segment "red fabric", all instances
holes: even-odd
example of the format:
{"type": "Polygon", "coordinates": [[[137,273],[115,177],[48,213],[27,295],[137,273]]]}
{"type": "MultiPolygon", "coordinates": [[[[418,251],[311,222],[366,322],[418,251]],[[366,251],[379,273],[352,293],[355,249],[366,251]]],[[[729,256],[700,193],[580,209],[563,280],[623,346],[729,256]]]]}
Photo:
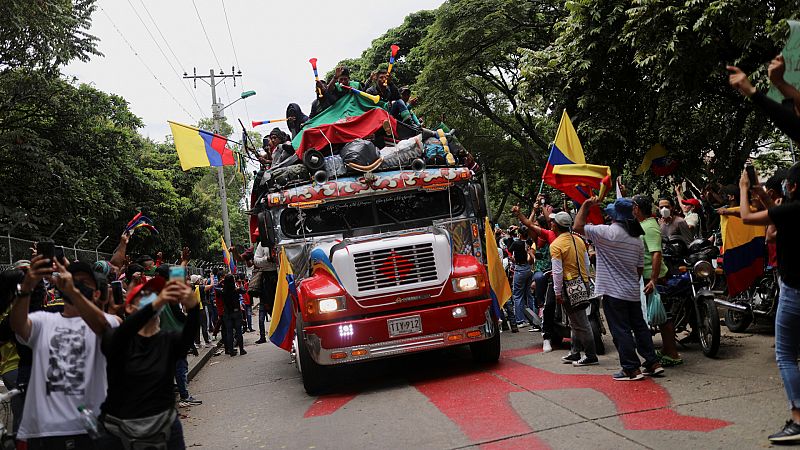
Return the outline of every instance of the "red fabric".
{"type": "Polygon", "coordinates": [[[537,242],[537,247],[543,247],[546,245],[550,244],[557,238],[557,234],[550,230],[542,229],[542,231],[539,235],[537,242]]]}
{"type": "Polygon", "coordinates": [[[233,152],[227,148],[227,140],[215,134],[211,142],[211,147],[217,152],[221,155],[223,165],[235,165],[235,162],[233,152]]]}
{"type": "Polygon", "coordinates": [[[300,145],[296,151],[296,155],[301,159],[305,150],[313,148],[320,149],[328,145],[328,141],[334,144],[342,144],[366,137],[381,129],[384,121],[388,119],[393,131],[397,134],[397,121],[387,111],[377,108],[366,112],[358,116],[348,117],[342,121],[330,124],[321,125],[304,131],[300,145]]]}
{"type": "Polygon", "coordinates": [[[769,266],[776,268],[778,267],[777,252],[777,247],[775,242],[767,242],[768,256],[768,262],[769,266]]]}

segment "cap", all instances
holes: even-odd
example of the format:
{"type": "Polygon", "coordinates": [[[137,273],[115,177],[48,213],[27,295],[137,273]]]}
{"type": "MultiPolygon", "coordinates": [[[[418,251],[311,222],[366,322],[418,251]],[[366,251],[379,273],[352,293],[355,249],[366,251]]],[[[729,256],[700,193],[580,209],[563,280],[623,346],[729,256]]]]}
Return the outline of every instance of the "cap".
{"type": "Polygon", "coordinates": [[[154,259],[152,256],[148,255],[141,255],[137,260],[137,262],[142,263],[146,261],[154,261],[154,259]]]}
{"type": "Polygon", "coordinates": [[[276,136],[281,137],[283,133],[282,132],[280,129],[280,128],[275,127],[277,128],[273,128],[269,134],[269,136],[276,136]]]}
{"type": "Polygon", "coordinates": [[[108,261],[100,260],[102,261],[97,261],[95,262],[93,267],[95,271],[103,274],[107,276],[111,271],[111,267],[108,261]]]}
{"type": "Polygon", "coordinates": [[[557,223],[559,226],[567,228],[572,226],[573,220],[569,213],[562,211],[557,213],[553,217],[553,221],[557,223]]]}
{"type": "Polygon", "coordinates": [[[126,298],[125,303],[128,304],[143,290],[146,290],[152,292],[159,292],[163,288],[166,283],[165,279],[159,276],[157,276],[152,278],[145,283],[137,285],[128,292],[126,298]]]}
{"type": "Polygon", "coordinates": [[[78,273],[84,273],[90,275],[96,286],[99,290],[101,284],[99,277],[99,273],[94,271],[92,266],[88,263],[81,261],[77,261],[71,263],[67,269],[70,273],[74,275],[78,273]]]}
{"type": "Polygon", "coordinates": [[[690,205],[694,207],[694,208],[698,208],[702,205],[701,204],[699,200],[694,198],[690,198],[681,201],[682,204],[690,205]]]}
{"type": "Polygon", "coordinates": [[[29,260],[19,260],[13,263],[13,269],[29,269],[31,264],[29,260]]]}
{"type": "Polygon", "coordinates": [[[632,212],[633,202],[630,198],[618,198],[613,204],[609,204],[605,209],[606,214],[610,216],[615,221],[621,222],[634,219],[632,212]]]}

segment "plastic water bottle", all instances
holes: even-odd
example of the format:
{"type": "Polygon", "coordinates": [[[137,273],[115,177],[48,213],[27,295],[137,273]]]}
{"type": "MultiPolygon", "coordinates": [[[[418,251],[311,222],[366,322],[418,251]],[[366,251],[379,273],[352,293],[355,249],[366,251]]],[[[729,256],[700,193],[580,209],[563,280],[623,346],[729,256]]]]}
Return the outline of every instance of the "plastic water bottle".
{"type": "Polygon", "coordinates": [[[88,434],[91,439],[96,439],[100,437],[100,434],[96,417],[95,416],[91,409],[85,407],[82,405],[77,408],[80,413],[81,421],[88,434]]]}

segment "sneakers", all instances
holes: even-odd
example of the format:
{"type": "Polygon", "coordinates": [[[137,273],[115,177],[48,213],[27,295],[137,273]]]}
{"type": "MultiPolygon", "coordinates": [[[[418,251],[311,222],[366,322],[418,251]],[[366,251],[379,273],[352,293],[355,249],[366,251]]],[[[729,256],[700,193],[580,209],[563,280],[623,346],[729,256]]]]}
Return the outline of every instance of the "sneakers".
{"type": "Polygon", "coordinates": [[[247,354],[247,350],[246,352],[242,347],[239,351],[240,355],[242,355],[242,356],[247,354]]]}
{"type": "Polygon", "coordinates": [[[266,341],[265,337],[262,337],[256,341],[255,340],[255,344],[261,344],[266,343],[266,341]]]}
{"type": "Polygon", "coordinates": [[[639,369],[635,369],[630,371],[623,369],[621,371],[614,374],[612,378],[616,381],[635,381],[642,380],[644,377],[639,369]]]}
{"type": "Polygon", "coordinates": [[[567,355],[566,355],[561,358],[562,362],[566,364],[570,364],[581,360],[582,359],[580,353],[571,353],[567,355]]]}
{"type": "Polygon", "coordinates": [[[664,373],[664,370],[660,363],[656,362],[649,367],[643,367],[642,374],[648,376],[656,376],[660,375],[664,373]]]}
{"type": "Polygon", "coordinates": [[[585,356],[579,360],[572,363],[572,365],[576,367],[580,367],[594,365],[598,365],[599,361],[597,357],[593,357],[585,356]]]}
{"type": "Polygon", "coordinates": [[[769,436],[768,438],[770,442],[777,443],[789,443],[800,442],[800,425],[792,420],[788,420],[782,430],[769,436]]]}
{"type": "Polygon", "coordinates": [[[186,407],[197,406],[202,404],[202,401],[196,399],[191,396],[189,397],[184,399],[180,399],[178,406],[182,408],[186,407]]]}
{"type": "Polygon", "coordinates": [[[543,353],[548,353],[553,351],[551,343],[549,339],[544,339],[543,342],[543,353]]]}

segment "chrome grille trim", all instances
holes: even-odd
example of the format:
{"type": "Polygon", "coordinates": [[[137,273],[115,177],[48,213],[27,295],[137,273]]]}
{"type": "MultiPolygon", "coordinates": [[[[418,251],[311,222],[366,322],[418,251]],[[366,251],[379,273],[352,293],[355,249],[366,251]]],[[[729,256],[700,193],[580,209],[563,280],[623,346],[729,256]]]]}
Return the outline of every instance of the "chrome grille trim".
{"type": "Polygon", "coordinates": [[[432,242],[423,242],[414,244],[380,249],[357,253],[353,254],[353,263],[355,268],[357,285],[360,292],[365,292],[384,288],[417,284],[437,280],[436,261],[432,242]]]}

